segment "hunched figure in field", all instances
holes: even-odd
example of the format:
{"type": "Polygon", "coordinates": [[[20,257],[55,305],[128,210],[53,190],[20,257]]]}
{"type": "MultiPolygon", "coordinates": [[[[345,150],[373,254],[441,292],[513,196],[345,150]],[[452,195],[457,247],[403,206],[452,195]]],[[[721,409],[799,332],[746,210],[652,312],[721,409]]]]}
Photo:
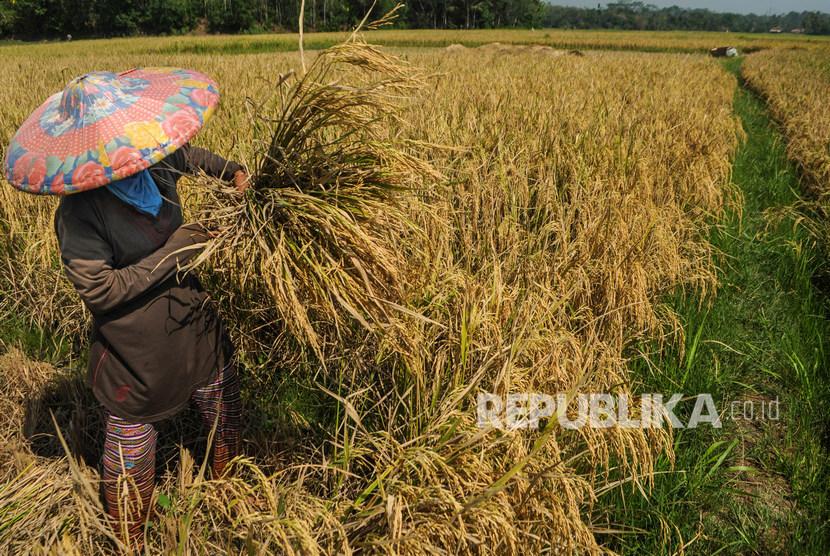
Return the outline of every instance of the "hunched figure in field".
{"type": "Polygon", "coordinates": [[[215,83],[200,73],[173,68],[151,68],[120,73],[96,72],[72,80],[63,92],[50,97],[19,129],[6,152],[6,176],[13,186],[30,193],[63,195],[55,216],[55,227],[65,272],[94,318],[87,380],[107,414],[102,471],[105,507],[117,524],[127,521],[125,542],[137,546],[149,514],[155,475],[156,423],[175,414],[193,401],[208,428],[216,427],[212,449],[212,473],[218,477],[240,449],[240,391],[231,345],[210,299],[195,276],[178,272],[209,236],[199,224],[184,225],[176,184],[181,176],[201,172],[234,183],[241,192],[249,181],[243,167],[188,143],[214,111],[219,98],[215,83]]]}

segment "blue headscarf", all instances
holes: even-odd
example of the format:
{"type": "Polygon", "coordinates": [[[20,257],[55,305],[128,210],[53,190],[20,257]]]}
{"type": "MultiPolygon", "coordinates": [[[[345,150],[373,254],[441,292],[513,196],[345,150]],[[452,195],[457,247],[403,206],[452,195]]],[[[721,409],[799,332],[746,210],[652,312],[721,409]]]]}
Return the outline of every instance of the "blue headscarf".
{"type": "Polygon", "coordinates": [[[146,169],[134,175],[108,184],[107,187],[111,193],[126,203],[132,206],[139,211],[154,217],[158,216],[162,203],[162,197],[149,171],[146,169]]]}

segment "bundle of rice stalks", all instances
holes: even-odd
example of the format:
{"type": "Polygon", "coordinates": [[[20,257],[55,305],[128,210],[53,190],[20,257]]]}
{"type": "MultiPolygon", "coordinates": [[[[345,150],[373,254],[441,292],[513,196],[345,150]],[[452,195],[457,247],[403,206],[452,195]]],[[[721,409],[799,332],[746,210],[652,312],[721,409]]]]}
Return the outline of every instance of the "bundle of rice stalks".
{"type": "Polygon", "coordinates": [[[211,186],[196,218],[214,232],[214,238],[192,265],[197,266],[209,260],[224,307],[234,312],[234,321],[248,321],[242,330],[258,330],[256,349],[270,349],[261,325],[277,324],[321,355],[324,347],[324,329],[338,339],[354,321],[371,330],[394,321],[390,311],[399,297],[405,256],[400,240],[418,231],[404,209],[417,201],[405,193],[435,174],[426,162],[408,154],[387,132],[401,127],[400,115],[406,101],[422,84],[422,74],[403,60],[366,43],[354,34],[348,41],[320,53],[304,75],[280,75],[273,97],[249,106],[255,142],[251,186],[243,197],[228,187],[211,186]]]}

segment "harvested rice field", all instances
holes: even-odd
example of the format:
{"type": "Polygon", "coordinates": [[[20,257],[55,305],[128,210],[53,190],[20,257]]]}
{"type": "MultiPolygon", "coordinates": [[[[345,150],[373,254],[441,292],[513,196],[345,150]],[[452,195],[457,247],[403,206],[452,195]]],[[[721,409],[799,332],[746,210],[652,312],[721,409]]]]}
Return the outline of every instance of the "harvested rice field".
{"type": "MultiPolygon", "coordinates": [[[[808,39],[740,37],[762,51],[724,62],[708,57],[709,34],[373,31],[344,45],[342,34],[307,35],[304,58],[293,49],[295,36],[146,38],[0,47],[0,149],[5,149],[26,117],[73,77],[92,71],[168,65],[196,70],[217,80],[220,107],[192,143],[242,163],[252,175],[251,186],[240,196],[203,174],[178,181],[186,221],[201,221],[212,233],[191,266],[214,301],[234,343],[242,387],[242,453],[217,477],[204,464],[211,434],[190,410],[160,422],[152,518],[142,525],[142,554],[821,554],[830,547],[826,293],[821,281],[825,252],[816,232],[823,216],[806,205],[809,186],[826,179],[827,136],[818,122],[827,109],[830,51],[808,39]],[[801,72],[805,91],[788,99],[762,76],[801,72]]],[[[25,194],[0,181],[0,553],[121,554],[132,550],[110,525],[100,497],[104,410],[85,384],[93,319],[63,271],[55,230],[56,196],[25,194]]]]}

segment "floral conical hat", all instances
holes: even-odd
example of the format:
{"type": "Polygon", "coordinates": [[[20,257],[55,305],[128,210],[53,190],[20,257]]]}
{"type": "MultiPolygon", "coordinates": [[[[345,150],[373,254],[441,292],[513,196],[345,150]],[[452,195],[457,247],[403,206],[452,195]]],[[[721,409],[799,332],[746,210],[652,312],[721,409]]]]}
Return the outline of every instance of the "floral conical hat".
{"type": "Polygon", "coordinates": [[[218,103],[219,95],[216,82],[201,73],[184,69],[159,67],[134,69],[122,73],[94,72],[73,79],[62,92],[54,94],[30,115],[13,137],[6,153],[5,176],[14,187],[30,193],[63,195],[94,189],[139,172],[161,160],[188,142],[211,117],[218,103]]]}

